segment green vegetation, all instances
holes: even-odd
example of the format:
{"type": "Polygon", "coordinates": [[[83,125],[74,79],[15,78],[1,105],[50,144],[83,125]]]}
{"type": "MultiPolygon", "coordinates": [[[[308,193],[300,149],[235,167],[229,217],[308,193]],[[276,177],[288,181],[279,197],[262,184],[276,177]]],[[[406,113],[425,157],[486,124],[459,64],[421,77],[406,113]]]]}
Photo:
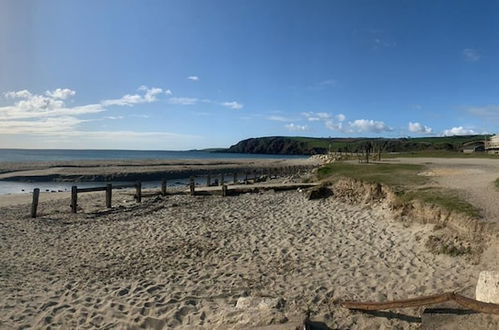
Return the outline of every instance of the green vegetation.
{"type": "Polygon", "coordinates": [[[495,185],[497,189],[498,188],[499,190],[499,179],[498,177],[495,181],[495,185]]]}
{"type": "Polygon", "coordinates": [[[316,154],[321,154],[329,152],[363,152],[367,146],[371,146],[375,150],[380,150],[384,153],[403,152],[435,152],[439,153],[454,152],[455,155],[464,156],[460,152],[464,144],[484,141],[490,135],[472,135],[468,136],[436,137],[404,138],[324,138],[302,137],[284,137],[280,136],[252,138],[241,141],[222,152],[247,153],[278,154],[303,154],[307,155],[316,154]]]}
{"type": "Polygon", "coordinates": [[[413,200],[420,200],[426,203],[437,205],[445,209],[452,211],[466,214],[473,217],[477,217],[480,215],[479,210],[469,203],[460,198],[455,191],[450,190],[423,186],[430,181],[426,176],[417,175],[424,169],[424,165],[402,164],[381,164],[377,163],[365,164],[355,164],[343,162],[336,162],[336,163],[325,165],[318,170],[318,179],[328,181],[335,181],[342,177],[346,177],[373,183],[380,183],[392,187],[400,199],[404,203],[413,200]]]}
{"type": "Polygon", "coordinates": [[[479,217],[480,213],[478,209],[471,204],[459,197],[456,192],[448,189],[430,188],[425,188],[421,189],[413,190],[406,192],[400,196],[402,201],[420,200],[426,203],[437,205],[445,209],[460,213],[462,213],[472,217],[479,217]]]}
{"type": "Polygon", "coordinates": [[[321,167],[318,171],[318,177],[320,180],[347,177],[373,183],[380,183],[399,188],[404,188],[408,186],[420,185],[425,183],[428,181],[427,177],[417,175],[424,167],[423,165],[403,164],[354,164],[341,162],[338,162],[321,167]]]}

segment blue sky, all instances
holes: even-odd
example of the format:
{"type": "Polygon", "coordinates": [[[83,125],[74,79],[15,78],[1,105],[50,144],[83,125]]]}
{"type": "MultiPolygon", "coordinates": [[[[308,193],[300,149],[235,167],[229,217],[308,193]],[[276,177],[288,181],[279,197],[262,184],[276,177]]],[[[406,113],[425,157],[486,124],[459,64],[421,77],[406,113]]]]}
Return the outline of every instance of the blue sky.
{"type": "Polygon", "coordinates": [[[188,1],[92,0],[80,1],[50,0],[0,1],[0,147],[62,148],[184,149],[228,146],[244,138],[273,135],[330,136],[428,136],[496,132],[499,125],[499,1],[322,1],[266,0],[188,1]]]}

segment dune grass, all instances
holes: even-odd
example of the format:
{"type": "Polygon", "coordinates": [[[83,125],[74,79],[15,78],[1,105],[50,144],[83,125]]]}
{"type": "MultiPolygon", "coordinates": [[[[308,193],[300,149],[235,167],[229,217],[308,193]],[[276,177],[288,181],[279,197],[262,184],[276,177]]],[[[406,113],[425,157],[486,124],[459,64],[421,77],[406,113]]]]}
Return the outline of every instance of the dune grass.
{"type": "MultiPolygon", "coordinates": [[[[480,213],[478,209],[471,204],[459,197],[456,191],[448,189],[424,186],[431,181],[428,177],[418,174],[425,169],[425,165],[403,164],[385,164],[381,163],[359,164],[344,162],[336,162],[336,163],[325,165],[318,170],[318,179],[326,181],[336,181],[340,178],[345,177],[359,180],[371,183],[380,183],[391,187],[397,194],[402,202],[409,202],[413,200],[420,200],[424,202],[436,205],[448,210],[465,214],[472,217],[479,217],[480,213]]],[[[499,184],[499,178],[496,184],[499,184]]]]}
{"type": "Polygon", "coordinates": [[[428,178],[417,174],[422,171],[424,167],[423,165],[403,164],[381,164],[377,163],[363,164],[357,164],[342,162],[335,162],[337,163],[329,164],[319,169],[318,173],[318,177],[320,180],[327,179],[332,180],[343,177],[347,177],[373,183],[380,183],[395,187],[402,187],[425,184],[428,180],[428,178]]]}
{"type": "Polygon", "coordinates": [[[495,181],[495,185],[498,190],[499,188],[499,179],[498,177],[495,181]]]}

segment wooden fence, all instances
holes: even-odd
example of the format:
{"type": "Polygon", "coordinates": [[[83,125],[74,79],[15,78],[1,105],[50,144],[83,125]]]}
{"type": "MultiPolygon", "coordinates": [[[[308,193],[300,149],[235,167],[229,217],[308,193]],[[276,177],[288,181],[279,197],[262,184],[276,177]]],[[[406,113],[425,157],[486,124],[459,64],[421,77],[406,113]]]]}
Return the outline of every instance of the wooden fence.
{"type": "MultiPolygon", "coordinates": [[[[112,207],[112,189],[135,188],[134,200],[140,204],[143,195],[141,182],[137,182],[132,184],[124,184],[114,185],[110,182],[105,186],[85,188],[79,188],[76,185],[71,187],[71,198],[70,207],[72,213],[77,213],[78,205],[78,194],[90,192],[94,192],[105,191],[105,201],[107,209],[112,207]]],[[[260,180],[272,179],[278,176],[287,175],[298,174],[305,170],[309,170],[314,166],[288,166],[286,167],[280,167],[255,170],[248,170],[244,171],[244,180],[240,183],[246,184],[254,183],[260,180]]],[[[238,179],[240,172],[233,172],[233,173],[224,172],[214,176],[216,179],[212,182],[212,176],[209,172],[206,176],[206,186],[221,186],[222,196],[227,196],[228,190],[226,176],[229,177],[232,173],[232,183],[235,184],[239,183],[238,179]]],[[[33,196],[31,208],[31,217],[36,219],[39,200],[40,189],[36,187],[33,191],[33,196]]],[[[189,182],[189,191],[191,195],[195,195],[196,179],[201,176],[191,176],[189,182]]],[[[160,192],[151,194],[167,196],[167,179],[162,179],[160,187],[160,192]]]]}

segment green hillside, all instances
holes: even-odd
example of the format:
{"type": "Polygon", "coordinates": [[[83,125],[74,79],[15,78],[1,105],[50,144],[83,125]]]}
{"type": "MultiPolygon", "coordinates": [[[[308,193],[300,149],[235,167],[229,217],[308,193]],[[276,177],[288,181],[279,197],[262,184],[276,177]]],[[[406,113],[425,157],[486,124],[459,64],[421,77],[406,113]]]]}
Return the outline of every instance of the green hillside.
{"type": "Polygon", "coordinates": [[[334,152],[362,152],[369,145],[375,150],[382,150],[382,152],[431,152],[442,151],[457,152],[462,150],[463,144],[476,141],[484,141],[490,135],[470,135],[468,136],[436,137],[400,138],[324,138],[302,137],[285,137],[281,136],[252,138],[241,141],[222,152],[241,153],[276,154],[301,155],[323,154],[329,151],[334,152]]]}

